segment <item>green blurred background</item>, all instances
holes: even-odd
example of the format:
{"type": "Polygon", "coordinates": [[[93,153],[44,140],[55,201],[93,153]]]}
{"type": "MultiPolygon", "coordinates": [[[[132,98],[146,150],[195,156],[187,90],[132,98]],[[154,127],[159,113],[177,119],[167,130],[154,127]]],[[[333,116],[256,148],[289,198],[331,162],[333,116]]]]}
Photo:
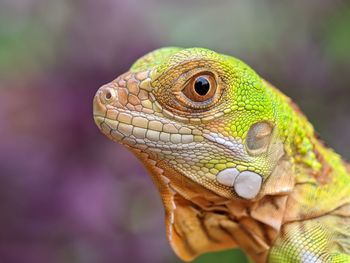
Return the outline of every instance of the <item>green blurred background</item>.
{"type": "MultiPolygon", "coordinates": [[[[112,143],[99,133],[92,120],[92,99],[98,87],[126,71],[132,62],[145,53],[161,46],[204,47],[235,56],[245,61],[264,77],[295,100],[302,108],[324,140],[346,158],[350,158],[350,2],[337,0],[329,1],[312,0],[280,1],[267,0],[253,1],[196,0],[178,1],[147,0],[143,1],[84,0],[1,0],[0,5],[0,181],[0,262],[52,263],[179,262],[171,250],[165,236],[163,209],[157,193],[141,164],[121,146],[112,143]]],[[[238,251],[201,256],[196,262],[246,262],[242,253],[238,251]]]]}

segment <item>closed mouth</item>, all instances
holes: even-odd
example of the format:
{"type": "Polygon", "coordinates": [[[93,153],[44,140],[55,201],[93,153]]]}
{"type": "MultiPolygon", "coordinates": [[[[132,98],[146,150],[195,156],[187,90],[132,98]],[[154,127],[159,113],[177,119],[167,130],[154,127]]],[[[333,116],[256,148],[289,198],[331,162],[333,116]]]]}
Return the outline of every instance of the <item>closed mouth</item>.
{"type": "Polygon", "coordinates": [[[178,148],[183,148],[185,144],[188,147],[195,147],[204,140],[199,131],[182,126],[175,122],[164,121],[161,117],[148,115],[141,112],[137,112],[137,115],[132,112],[118,109],[119,110],[109,110],[105,117],[100,114],[94,114],[95,122],[106,135],[119,142],[138,148],[139,145],[146,145],[153,148],[168,150],[178,148]],[[108,116],[113,115],[113,118],[108,116]]]}

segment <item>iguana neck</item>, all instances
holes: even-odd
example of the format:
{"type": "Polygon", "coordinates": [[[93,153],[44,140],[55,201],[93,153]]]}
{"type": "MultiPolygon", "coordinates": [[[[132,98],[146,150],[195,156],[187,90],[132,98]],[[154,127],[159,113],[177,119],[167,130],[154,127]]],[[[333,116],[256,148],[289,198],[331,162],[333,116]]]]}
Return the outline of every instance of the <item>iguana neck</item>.
{"type": "Polygon", "coordinates": [[[316,151],[316,143],[318,142],[315,136],[314,130],[312,126],[308,121],[296,104],[293,103],[290,98],[287,97],[273,86],[266,82],[266,89],[271,98],[275,114],[275,118],[276,125],[280,131],[280,135],[284,144],[287,155],[290,156],[293,161],[296,165],[303,165],[311,169],[312,171],[317,173],[321,169],[321,164],[316,151]]]}
{"type": "Polygon", "coordinates": [[[299,220],[306,220],[314,217],[318,217],[337,209],[349,201],[350,191],[348,186],[350,183],[350,174],[346,164],[337,153],[323,144],[318,138],[312,126],[296,105],[288,98],[273,87],[267,84],[269,93],[274,104],[276,115],[276,121],[280,131],[282,139],[284,142],[286,154],[289,156],[292,163],[293,175],[295,182],[295,186],[288,200],[288,209],[285,216],[284,223],[299,220]]]}

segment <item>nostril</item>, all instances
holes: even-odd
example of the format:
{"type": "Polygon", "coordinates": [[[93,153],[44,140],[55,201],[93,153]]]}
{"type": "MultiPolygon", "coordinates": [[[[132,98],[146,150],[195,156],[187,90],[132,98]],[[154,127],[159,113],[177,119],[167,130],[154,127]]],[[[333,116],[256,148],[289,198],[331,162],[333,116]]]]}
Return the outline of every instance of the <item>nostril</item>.
{"type": "Polygon", "coordinates": [[[101,102],[106,104],[106,103],[110,104],[109,103],[113,102],[116,96],[115,91],[113,89],[109,88],[103,88],[101,91],[100,96],[101,102]]]}

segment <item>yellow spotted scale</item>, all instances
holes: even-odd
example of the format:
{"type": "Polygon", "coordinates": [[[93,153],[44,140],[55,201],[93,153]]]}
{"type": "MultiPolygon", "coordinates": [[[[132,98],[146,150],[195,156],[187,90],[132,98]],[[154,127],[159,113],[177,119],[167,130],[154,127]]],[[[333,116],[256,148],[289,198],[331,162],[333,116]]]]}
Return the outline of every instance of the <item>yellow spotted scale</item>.
{"type": "Polygon", "coordinates": [[[350,262],[350,167],[332,150],[326,147],[316,136],[312,126],[293,102],[238,59],[203,48],[187,48],[167,47],[149,53],[137,60],[127,72],[99,89],[94,99],[93,111],[95,123],[108,138],[125,146],[137,156],[150,173],[163,201],[165,212],[166,233],[170,243],[176,254],[184,261],[189,261],[203,253],[240,247],[253,262],[287,263],[292,262],[350,262]]]}

